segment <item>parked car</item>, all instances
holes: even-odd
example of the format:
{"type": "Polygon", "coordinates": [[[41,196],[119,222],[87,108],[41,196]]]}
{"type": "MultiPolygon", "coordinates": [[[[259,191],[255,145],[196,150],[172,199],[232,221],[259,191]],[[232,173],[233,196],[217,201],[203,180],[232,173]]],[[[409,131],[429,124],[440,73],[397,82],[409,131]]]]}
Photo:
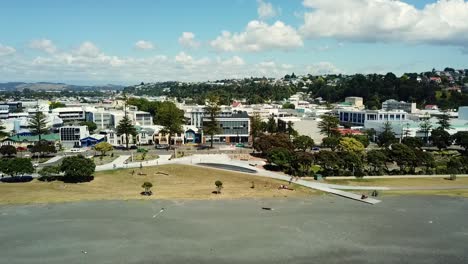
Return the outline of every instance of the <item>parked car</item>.
{"type": "Polygon", "coordinates": [[[135,149],[137,149],[139,148],[135,145],[133,145],[128,148],[133,150],[135,149]]]}
{"type": "Polygon", "coordinates": [[[77,153],[86,152],[86,149],[78,148],[74,148],[70,149],[67,151],[65,152],[77,153]]]}
{"type": "Polygon", "coordinates": [[[210,146],[204,145],[199,145],[197,148],[197,150],[203,150],[210,149],[210,146]]]}
{"type": "Polygon", "coordinates": [[[314,147],[313,146],[312,151],[318,151],[321,149],[318,147],[314,147]]]}

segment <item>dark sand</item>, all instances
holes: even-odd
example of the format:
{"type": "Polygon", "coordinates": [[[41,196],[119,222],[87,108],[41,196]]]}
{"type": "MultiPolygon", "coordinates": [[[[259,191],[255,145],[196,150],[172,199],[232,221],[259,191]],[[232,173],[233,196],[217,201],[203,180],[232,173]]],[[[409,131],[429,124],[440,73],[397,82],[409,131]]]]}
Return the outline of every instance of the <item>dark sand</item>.
{"type": "Polygon", "coordinates": [[[374,206],[356,202],[337,197],[325,195],[304,200],[291,199],[212,201],[102,201],[42,205],[0,206],[0,263],[46,263],[50,264],[99,263],[351,263],[444,263],[468,263],[468,199],[444,197],[385,197],[382,203],[374,206]],[[273,207],[272,211],[261,210],[262,207],[273,207]],[[167,208],[159,214],[162,207],[167,208]]]}

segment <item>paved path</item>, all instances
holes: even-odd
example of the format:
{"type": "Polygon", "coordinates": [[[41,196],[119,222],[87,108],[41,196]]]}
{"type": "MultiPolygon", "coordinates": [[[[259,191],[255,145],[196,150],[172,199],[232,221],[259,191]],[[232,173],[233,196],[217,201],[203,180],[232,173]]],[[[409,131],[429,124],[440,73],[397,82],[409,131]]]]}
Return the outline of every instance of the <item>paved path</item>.
{"type": "Polygon", "coordinates": [[[46,161],[47,162],[40,163],[40,166],[46,166],[51,165],[59,161],[65,157],[63,156],[59,155],[61,156],[56,156],[46,161]]]}
{"type": "MultiPolygon", "coordinates": [[[[393,179],[400,178],[404,179],[419,178],[447,178],[451,175],[384,175],[380,176],[365,176],[359,179],[393,179]]],[[[356,179],[356,177],[350,176],[330,176],[326,178],[328,179],[326,180],[344,180],[342,179],[349,180],[356,179]]],[[[455,176],[460,177],[468,177],[468,175],[466,174],[458,174],[455,176]]],[[[306,179],[312,179],[311,177],[307,177],[306,179]]]]}

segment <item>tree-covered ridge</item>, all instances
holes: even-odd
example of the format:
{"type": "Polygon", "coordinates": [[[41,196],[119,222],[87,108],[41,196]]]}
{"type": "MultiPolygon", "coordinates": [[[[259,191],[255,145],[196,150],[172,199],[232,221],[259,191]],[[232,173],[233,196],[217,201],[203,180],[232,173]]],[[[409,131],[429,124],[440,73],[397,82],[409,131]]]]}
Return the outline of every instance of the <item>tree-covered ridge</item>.
{"type": "Polygon", "coordinates": [[[263,78],[248,78],[240,80],[220,80],[213,82],[190,83],[174,82],[168,82],[149,84],[142,84],[125,88],[125,91],[136,95],[167,96],[191,100],[196,103],[202,104],[209,95],[215,95],[219,97],[222,104],[228,104],[234,100],[244,99],[249,103],[259,103],[283,100],[298,92],[305,92],[312,98],[320,97],[329,102],[341,102],[348,96],[356,96],[363,97],[368,108],[380,108],[381,103],[388,99],[395,99],[401,101],[415,102],[420,106],[428,104],[436,104],[443,108],[455,108],[459,106],[468,104],[468,94],[464,94],[468,87],[468,70],[455,70],[451,68],[447,68],[440,72],[434,70],[422,73],[406,73],[399,77],[392,73],[382,74],[329,75],[321,76],[310,75],[297,77],[294,73],[278,80],[263,78]]]}

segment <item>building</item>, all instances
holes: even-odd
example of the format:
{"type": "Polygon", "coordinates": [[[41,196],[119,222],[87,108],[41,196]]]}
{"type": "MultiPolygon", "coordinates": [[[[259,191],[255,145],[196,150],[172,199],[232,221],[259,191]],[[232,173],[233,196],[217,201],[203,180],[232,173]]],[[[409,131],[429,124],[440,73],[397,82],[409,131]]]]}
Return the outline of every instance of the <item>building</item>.
{"type": "Polygon", "coordinates": [[[92,147],[99,143],[104,142],[105,142],[106,138],[106,136],[101,134],[94,134],[87,137],[85,137],[80,139],[80,146],[83,147],[92,147]]]}
{"type": "MultiPolygon", "coordinates": [[[[34,145],[39,141],[39,136],[37,135],[24,135],[16,134],[18,135],[11,136],[2,140],[0,145],[12,145],[16,147],[25,147],[29,146],[34,145]]],[[[60,139],[60,138],[59,134],[43,134],[45,135],[41,135],[41,140],[44,140],[49,142],[58,143],[60,139]]]]}
{"type": "Polygon", "coordinates": [[[81,107],[62,107],[60,108],[56,108],[52,110],[52,114],[56,115],[65,122],[80,121],[85,121],[85,112],[83,108],[81,107]]]}
{"type": "MultiPolygon", "coordinates": [[[[242,111],[238,112],[234,112],[222,111],[220,116],[215,119],[219,124],[221,132],[218,134],[214,135],[213,141],[221,143],[248,143],[250,134],[250,118],[247,112],[242,111]]],[[[210,136],[205,135],[205,141],[209,141],[211,140],[210,136]]],[[[208,122],[208,118],[204,118],[204,122],[208,122]]]]}
{"type": "Polygon", "coordinates": [[[79,140],[89,137],[89,133],[88,128],[87,126],[64,126],[59,129],[60,141],[60,142],[64,148],[74,148],[81,147],[81,141],[79,140]]]}
{"type": "Polygon", "coordinates": [[[409,114],[401,110],[390,111],[376,110],[360,110],[362,111],[354,110],[338,110],[338,115],[340,123],[345,125],[364,126],[365,122],[370,121],[403,121],[408,119],[409,114]]]}
{"type": "Polygon", "coordinates": [[[345,99],[345,103],[349,103],[350,104],[354,107],[359,108],[357,109],[362,109],[364,108],[363,99],[362,97],[346,97],[345,99]]]}
{"type": "Polygon", "coordinates": [[[87,110],[86,113],[86,121],[94,122],[97,126],[97,129],[100,130],[112,128],[114,127],[114,119],[112,114],[109,110],[103,109],[95,109],[91,110],[87,110]]]}
{"type": "Polygon", "coordinates": [[[387,111],[391,111],[400,110],[404,111],[408,113],[413,113],[417,112],[416,103],[412,103],[401,101],[399,101],[392,99],[388,100],[387,100],[382,103],[382,110],[387,111]]]}

